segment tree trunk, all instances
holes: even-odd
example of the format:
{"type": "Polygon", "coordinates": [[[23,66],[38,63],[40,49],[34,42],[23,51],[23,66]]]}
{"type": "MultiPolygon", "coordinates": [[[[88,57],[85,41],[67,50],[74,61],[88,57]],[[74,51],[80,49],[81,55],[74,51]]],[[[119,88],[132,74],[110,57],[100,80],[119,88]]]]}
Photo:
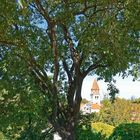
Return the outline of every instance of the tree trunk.
{"type": "Polygon", "coordinates": [[[76,139],[75,134],[75,123],[73,127],[73,123],[71,122],[69,122],[69,125],[68,123],[62,131],[61,129],[59,133],[58,131],[58,133],[62,139],[63,140],[75,140],[76,139]]]}
{"type": "Polygon", "coordinates": [[[75,81],[75,82],[71,83],[74,84],[70,87],[69,92],[68,100],[69,100],[67,108],[67,111],[63,114],[65,114],[65,117],[63,119],[65,118],[65,120],[63,120],[64,123],[55,122],[57,123],[55,129],[55,133],[56,131],[61,138],[58,139],[63,140],[75,140],[76,138],[76,126],[78,118],[79,110],[80,110],[81,94],[81,90],[83,79],[83,78],[79,76],[75,81]]]}

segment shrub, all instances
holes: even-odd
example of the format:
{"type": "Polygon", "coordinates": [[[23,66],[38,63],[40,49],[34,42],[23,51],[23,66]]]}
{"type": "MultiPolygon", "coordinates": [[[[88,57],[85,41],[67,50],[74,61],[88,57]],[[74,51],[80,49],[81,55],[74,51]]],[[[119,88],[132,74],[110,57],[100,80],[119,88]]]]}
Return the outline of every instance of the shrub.
{"type": "Polygon", "coordinates": [[[0,132],[0,140],[8,140],[1,131],[0,132]]]}
{"type": "Polygon", "coordinates": [[[112,140],[140,140],[140,123],[125,123],[121,124],[115,128],[114,132],[113,133],[110,137],[109,139],[112,140]]]}
{"type": "Polygon", "coordinates": [[[101,134],[101,133],[96,131],[92,131],[92,129],[87,128],[89,129],[85,128],[78,128],[80,129],[76,130],[76,140],[106,140],[105,136],[101,134]]]}
{"type": "Polygon", "coordinates": [[[94,117],[94,114],[90,114],[92,115],[82,115],[79,122],[77,126],[76,133],[76,140],[106,140],[105,136],[100,132],[97,131],[92,129],[91,124],[91,119],[95,118],[94,117]]]}
{"type": "Polygon", "coordinates": [[[97,130],[95,131],[102,133],[100,134],[107,136],[105,137],[109,137],[112,133],[114,129],[114,126],[109,125],[101,122],[95,122],[97,123],[92,123],[91,126],[93,130],[97,130]]]}

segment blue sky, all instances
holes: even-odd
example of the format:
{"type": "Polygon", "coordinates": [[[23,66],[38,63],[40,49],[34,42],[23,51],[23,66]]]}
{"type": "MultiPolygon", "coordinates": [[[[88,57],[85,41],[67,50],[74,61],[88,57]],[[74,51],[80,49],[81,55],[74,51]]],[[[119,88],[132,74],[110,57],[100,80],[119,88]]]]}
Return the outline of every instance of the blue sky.
{"type": "MultiPolygon", "coordinates": [[[[120,91],[118,96],[122,98],[130,99],[133,96],[137,98],[139,98],[140,96],[140,81],[135,81],[134,83],[132,76],[130,76],[127,78],[123,79],[120,77],[116,76],[115,78],[116,80],[116,84],[115,84],[116,86],[119,90],[120,91]]],[[[92,84],[93,84],[93,80],[97,78],[93,76],[87,76],[84,81],[83,83],[82,92],[82,97],[87,99],[90,100],[90,96],[92,84]]],[[[103,96],[103,94],[107,93],[107,82],[106,84],[103,80],[99,80],[101,81],[98,81],[98,84],[100,88],[100,92],[102,98],[103,96]]]]}

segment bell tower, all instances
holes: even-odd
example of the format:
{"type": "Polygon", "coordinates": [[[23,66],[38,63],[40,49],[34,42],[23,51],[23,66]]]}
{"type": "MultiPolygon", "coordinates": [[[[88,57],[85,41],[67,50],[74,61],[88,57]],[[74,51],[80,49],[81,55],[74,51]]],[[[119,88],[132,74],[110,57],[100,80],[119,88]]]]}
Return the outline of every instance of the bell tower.
{"type": "Polygon", "coordinates": [[[90,93],[91,101],[93,104],[97,104],[100,105],[100,96],[99,89],[100,91],[98,84],[96,80],[94,80],[93,83],[91,90],[91,95],[90,93]]]}

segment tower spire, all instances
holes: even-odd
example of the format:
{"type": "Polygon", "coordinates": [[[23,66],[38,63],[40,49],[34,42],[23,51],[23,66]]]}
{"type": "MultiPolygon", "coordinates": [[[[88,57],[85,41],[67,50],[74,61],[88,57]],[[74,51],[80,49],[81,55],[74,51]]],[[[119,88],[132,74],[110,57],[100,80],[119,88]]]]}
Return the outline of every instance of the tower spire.
{"type": "Polygon", "coordinates": [[[96,104],[100,105],[100,95],[99,90],[100,90],[97,82],[96,79],[94,79],[93,84],[91,90],[91,95],[90,93],[91,98],[91,102],[94,104],[96,104]]]}
{"type": "Polygon", "coordinates": [[[100,90],[97,82],[96,79],[94,79],[93,84],[91,89],[91,93],[94,94],[99,94],[99,90],[100,90]]]}

